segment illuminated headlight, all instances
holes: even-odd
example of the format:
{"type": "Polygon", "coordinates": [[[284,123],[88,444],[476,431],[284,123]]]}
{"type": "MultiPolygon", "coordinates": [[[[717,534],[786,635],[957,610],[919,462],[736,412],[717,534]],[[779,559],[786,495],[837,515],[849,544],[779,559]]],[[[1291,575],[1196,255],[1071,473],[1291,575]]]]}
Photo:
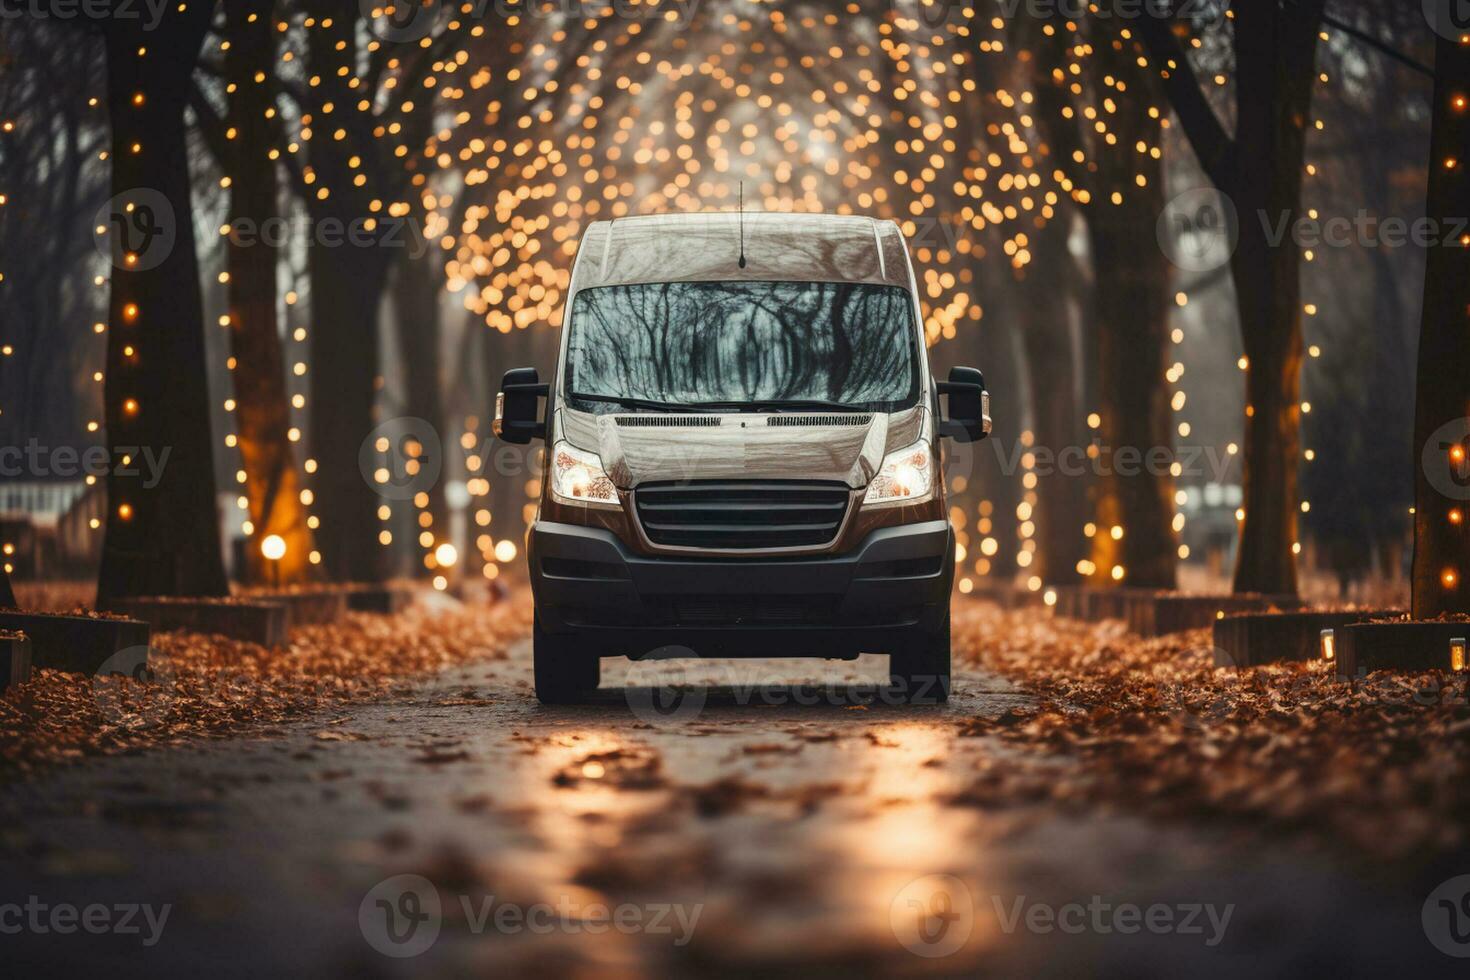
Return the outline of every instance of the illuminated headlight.
{"type": "Polygon", "coordinates": [[[921,441],[886,456],[878,473],[869,484],[864,500],[864,506],[918,503],[929,499],[934,491],[936,466],[928,441],[921,441]]]}
{"type": "Polygon", "coordinates": [[[558,442],[554,445],[551,466],[551,491],[553,498],[562,503],[615,508],[620,506],[616,489],[606,473],[598,455],[575,448],[564,442],[558,442]]]}

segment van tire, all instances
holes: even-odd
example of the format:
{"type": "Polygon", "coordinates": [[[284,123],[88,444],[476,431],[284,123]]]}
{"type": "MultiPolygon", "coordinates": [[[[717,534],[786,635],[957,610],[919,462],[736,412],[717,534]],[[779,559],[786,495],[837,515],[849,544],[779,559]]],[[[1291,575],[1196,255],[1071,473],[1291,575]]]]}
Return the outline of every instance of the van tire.
{"type": "Polygon", "coordinates": [[[910,641],[898,650],[890,654],[890,687],[902,704],[939,704],[947,701],[950,693],[951,671],[951,635],[949,610],[947,605],[940,616],[914,627],[910,641]]]}
{"type": "Polygon", "coordinates": [[[560,636],[547,633],[542,627],[538,617],[533,622],[533,664],[535,693],[541,704],[575,704],[596,689],[600,682],[600,657],[588,655],[586,645],[573,636],[560,636]]]}

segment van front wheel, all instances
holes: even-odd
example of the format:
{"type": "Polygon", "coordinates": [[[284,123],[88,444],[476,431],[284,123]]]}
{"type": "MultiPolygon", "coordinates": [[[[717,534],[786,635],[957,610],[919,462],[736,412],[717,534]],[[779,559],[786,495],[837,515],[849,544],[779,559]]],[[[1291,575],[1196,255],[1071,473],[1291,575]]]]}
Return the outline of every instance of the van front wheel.
{"type": "Polygon", "coordinates": [[[915,627],[908,642],[890,655],[890,684],[893,691],[903,702],[911,704],[938,704],[947,701],[950,692],[951,648],[950,612],[947,607],[934,621],[915,627]]]}
{"type": "Polygon", "coordinates": [[[533,625],[533,661],[535,693],[542,704],[574,704],[599,686],[600,679],[600,658],[588,653],[587,646],[572,636],[560,636],[546,633],[537,618],[533,625]]]}

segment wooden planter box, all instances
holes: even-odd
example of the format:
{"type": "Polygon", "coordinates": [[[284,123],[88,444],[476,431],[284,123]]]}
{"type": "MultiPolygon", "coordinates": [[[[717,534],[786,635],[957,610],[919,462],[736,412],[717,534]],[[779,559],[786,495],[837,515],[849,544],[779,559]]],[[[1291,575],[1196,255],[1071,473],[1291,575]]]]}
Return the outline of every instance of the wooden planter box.
{"type": "Polygon", "coordinates": [[[347,587],[346,595],[347,605],[350,610],[355,611],[392,615],[402,612],[412,606],[415,600],[414,589],[406,586],[383,586],[360,585],[347,587]]]}
{"type": "Polygon", "coordinates": [[[1082,594],[1083,587],[1078,584],[1050,586],[1056,596],[1056,601],[1052,607],[1053,614],[1059,617],[1077,619],[1083,618],[1081,614],[1082,594]]]}
{"type": "Polygon", "coordinates": [[[1293,596],[1271,596],[1252,594],[1212,595],[1190,595],[1169,591],[1136,591],[1126,598],[1125,613],[1130,631],[1143,636],[1156,636],[1212,626],[1219,618],[1234,613],[1269,610],[1273,607],[1284,609],[1300,609],[1301,600],[1293,596]]]}
{"type": "Polygon", "coordinates": [[[27,613],[0,610],[0,630],[24,632],[30,642],[30,659],[33,667],[89,674],[93,674],[118,652],[135,647],[147,648],[151,632],[149,623],[133,619],[27,613]]]}
{"type": "Polygon", "coordinates": [[[1093,622],[1114,619],[1129,620],[1133,603],[1141,597],[1154,595],[1153,590],[1130,587],[1118,587],[1114,588],[1091,588],[1085,600],[1085,618],[1093,622]]]}
{"type": "Polygon", "coordinates": [[[1128,619],[1128,604],[1135,595],[1152,594],[1152,590],[1129,587],[1099,587],[1088,585],[1060,585],[1048,587],[1055,591],[1058,600],[1053,608],[1057,616],[1092,622],[1098,622],[1108,619],[1128,619]]]}
{"type": "Polygon", "coordinates": [[[294,628],[301,626],[327,624],[341,620],[348,608],[348,592],[344,589],[331,589],[251,593],[252,597],[268,602],[281,604],[287,609],[287,627],[294,628]]]}
{"type": "Polygon", "coordinates": [[[1320,659],[1321,630],[1332,629],[1336,638],[1347,625],[1403,614],[1394,610],[1355,610],[1351,611],[1255,613],[1229,615],[1215,621],[1213,635],[1215,666],[1247,667],[1276,662],[1302,662],[1320,659]]]}
{"type": "Polygon", "coordinates": [[[151,624],[156,630],[187,630],[200,633],[219,635],[271,647],[284,646],[287,641],[288,611],[286,606],[276,602],[164,597],[139,597],[115,600],[111,605],[114,610],[151,624]]]}
{"type": "Polygon", "coordinates": [[[1470,622],[1406,621],[1349,625],[1335,632],[1337,671],[1339,677],[1349,678],[1384,669],[1415,671],[1450,669],[1450,639],[1463,638],[1470,642],[1470,622]]]}
{"type": "Polygon", "coordinates": [[[22,632],[0,631],[0,691],[26,682],[31,677],[31,650],[29,638],[22,632]]]}

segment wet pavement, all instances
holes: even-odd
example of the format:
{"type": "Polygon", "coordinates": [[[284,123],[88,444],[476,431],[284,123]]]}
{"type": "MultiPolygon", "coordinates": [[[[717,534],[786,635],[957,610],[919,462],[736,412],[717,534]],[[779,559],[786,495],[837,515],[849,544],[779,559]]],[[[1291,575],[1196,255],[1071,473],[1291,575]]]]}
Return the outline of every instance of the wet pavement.
{"type": "Polygon", "coordinates": [[[1006,779],[1016,748],[970,724],[1033,704],[1027,692],[974,666],[957,669],[954,696],[945,707],[896,707],[872,696],[885,674],[885,660],[717,662],[675,671],[696,693],[668,700],[647,686],[669,676],[670,664],[605,661],[603,688],[591,705],[543,709],[531,695],[529,642],[517,640],[508,657],[443,671],[398,696],[238,737],[93,760],[0,788],[0,962],[23,969],[95,967],[110,976],[184,976],[787,975],[1204,976],[1339,974],[1463,975],[1467,963],[1435,948],[1451,918],[1422,920],[1431,889],[1467,868],[1437,860],[1376,864],[1350,852],[1267,837],[1248,826],[1149,821],[1120,810],[1054,805],[1037,787],[1080,764],[1066,755],[1024,759],[1027,780],[1006,779]]]}

